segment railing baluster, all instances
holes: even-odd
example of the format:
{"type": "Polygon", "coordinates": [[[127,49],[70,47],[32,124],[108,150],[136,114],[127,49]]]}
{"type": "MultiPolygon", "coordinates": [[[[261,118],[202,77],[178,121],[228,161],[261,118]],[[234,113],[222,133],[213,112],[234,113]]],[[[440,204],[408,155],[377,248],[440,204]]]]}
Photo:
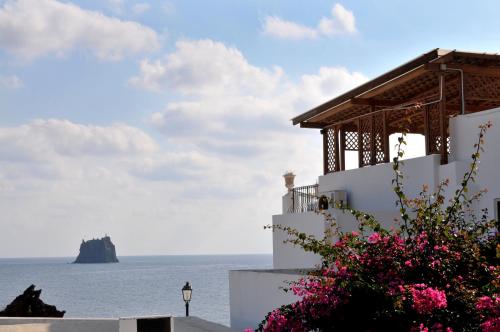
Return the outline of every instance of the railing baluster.
{"type": "Polygon", "coordinates": [[[293,188],[291,198],[292,196],[292,205],[290,210],[289,208],[289,212],[294,213],[300,213],[304,212],[313,211],[318,208],[318,185],[317,184],[313,185],[306,186],[293,188]]]}

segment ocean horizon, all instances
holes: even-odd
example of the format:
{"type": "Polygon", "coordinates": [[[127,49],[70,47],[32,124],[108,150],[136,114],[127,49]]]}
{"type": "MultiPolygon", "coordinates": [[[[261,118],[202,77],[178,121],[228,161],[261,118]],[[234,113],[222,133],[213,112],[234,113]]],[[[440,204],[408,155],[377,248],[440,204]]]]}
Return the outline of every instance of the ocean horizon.
{"type": "Polygon", "coordinates": [[[162,255],[140,256],[119,256],[120,263],[98,264],[71,264],[75,257],[7,258],[0,258],[0,305],[2,309],[31,284],[42,290],[41,298],[45,303],[56,305],[58,309],[66,311],[65,317],[123,317],[157,315],[184,316],[185,308],[181,293],[182,286],[189,280],[193,288],[193,296],[190,305],[190,315],[195,316],[229,326],[229,294],[228,271],[242,269],[264,269],[272,267],[272,254],[239,254],[237,255],[162,255]]]}

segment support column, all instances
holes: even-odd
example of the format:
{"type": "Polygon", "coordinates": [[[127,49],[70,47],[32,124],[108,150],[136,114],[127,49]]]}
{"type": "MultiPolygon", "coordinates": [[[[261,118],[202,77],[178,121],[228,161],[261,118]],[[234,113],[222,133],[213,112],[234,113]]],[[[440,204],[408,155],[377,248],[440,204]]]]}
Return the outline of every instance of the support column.
{"type": "MultiPolygon", "coordinates": [[[[373,114],[370,117],[370,165],[375,165],[376,163],[376,153],[375,134],[375,118],[373,114]]],[[[371,110],[373,113],[374,109],[374,106],[371,106],[371,110]]]]}
{"type": "Polygon", "coordinates": [[[340,170],[343,171],[345,170],[345,131],[341,126],[339,130],[340,140],[340,170]]]}
{"type": "Polygon", "coordinates": [[[337,125],[333,130],[334,132],[334,156],[335,169],[333,170],[336,172],[340,170],[339,151],[339,130],[337,125]]]}
{"type": "Polygon", "coordinates": [[[442,98],[439,104],[440,118],[440,130],[441,142],[440,146],[441,164],[447,164],[448,160],[447,147],[447,130],[448,126],[447,121],[446,103],[445,86],[445,81],[444,74],[440,72],[440,81],[442,94],[442,98]]]}
{"type": "Polygon", "coordinates": [[[430,150],[431,152],[430,146],[431,142],[430,141],[430,132],[429,113],[429,109],[426,105],[423,112],[424,122],[424,126],[425,146],[425,153],[426,155],[430,155],[430,150]]]}
{"type": "Polygon", "coordinates": [[[387,111],[384,111],[382,117],[383,115],[383,131],[382,144],[384,156],[384,162],[386,163],[390,162],[389,142],[389,137],[387,125],[387,111]]]}
{"type": "Polygon", "coordinates": [[[327,133],[327,129],[324,129],[319,132],[322,134],[323,138],[323,164],[324,174],[325,176],[328,172],[328,150],[327,133]]]}
{"type": "Polygon", "coordinates": [[[357,119],[358,133],[358,166],[359,168],[363,167],[363,137],[362,133],[361,122],[360,118],[357,119]]]}

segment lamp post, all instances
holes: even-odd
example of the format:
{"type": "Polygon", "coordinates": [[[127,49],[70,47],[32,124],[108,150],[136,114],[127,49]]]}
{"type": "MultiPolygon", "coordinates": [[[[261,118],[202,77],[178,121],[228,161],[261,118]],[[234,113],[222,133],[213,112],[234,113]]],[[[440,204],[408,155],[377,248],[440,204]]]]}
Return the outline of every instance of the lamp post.
{"type": "Polygon", "coordinates": [[[182,289],[182,293],[183,299],[185,303],[186,309],[186,317],[190,316],[189,315],[189,302],[191,301],[192,291],[191,284],[190,286],[189,282],[186,282],[182,289]]]}

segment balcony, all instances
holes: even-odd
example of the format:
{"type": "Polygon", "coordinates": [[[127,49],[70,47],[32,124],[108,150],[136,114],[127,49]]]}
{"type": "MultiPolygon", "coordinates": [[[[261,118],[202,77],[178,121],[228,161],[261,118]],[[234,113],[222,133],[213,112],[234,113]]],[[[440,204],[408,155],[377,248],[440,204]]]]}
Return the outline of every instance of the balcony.
{"type": "Polygon", "coordinates": [[[289,200],[287,208],[282,211],[285,213],[299,213],[316,211],[318,208],[318,198],[319,196],[318,191],[319,185],[314,183],[314,185],[310,185],[292,188],[286,196],[289,200]]]}

